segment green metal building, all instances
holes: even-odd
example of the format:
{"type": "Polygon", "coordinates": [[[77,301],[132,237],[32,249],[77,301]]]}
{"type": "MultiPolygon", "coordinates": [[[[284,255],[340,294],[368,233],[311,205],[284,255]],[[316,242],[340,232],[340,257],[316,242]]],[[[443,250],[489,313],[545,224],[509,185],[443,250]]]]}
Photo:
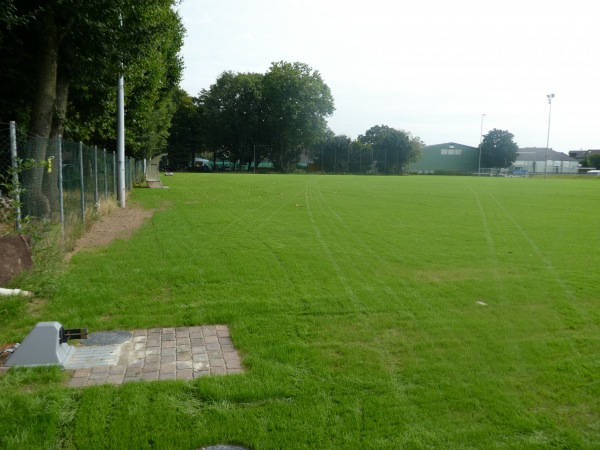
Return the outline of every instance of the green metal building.
{"type": "Polygon", "coordinates": [[[422,148],[422,157],[418,162],[410,164],[409,173],[434,174],[469,174],[478,172],[479,164],[479,148],[450,142],[441,144],[426,146],[422,148]]]}

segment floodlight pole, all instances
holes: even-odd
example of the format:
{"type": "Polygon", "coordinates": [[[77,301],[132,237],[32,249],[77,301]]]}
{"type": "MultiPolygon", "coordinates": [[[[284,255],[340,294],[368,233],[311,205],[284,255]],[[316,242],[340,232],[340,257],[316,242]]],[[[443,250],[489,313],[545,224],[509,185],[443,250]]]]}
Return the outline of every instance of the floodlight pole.
{"type": "Polygon", "coordinates": [[[483,119],[486,115],[484,112],[481,117],[480,135],[479,144],[479,159],[478,172],[478,176],[481,176],[481,149],[482,137],[483,119]]]}
{"type": "MultiPolygon", "coordinates": [[[[122,62],[121,64],[121,73],[118,78],[117,99],[117,192],[118,200],[121,208],[126,208],[125,166],[125,122],[124,99],[124,78],[123,74],[124,70],[122,62]]],[[[119,14],[120,27],[123,27],[122,15],[119,14]]]]}
{"type": "Polygon", "coordinates": [[[548,122],[547,143],[546,148],[545,167],[544,178],[548,177],[547,176],[547,167],[548,161],[549,143],[550,129],[551,117],[551,110],[552,100],[555,96],[555,94],[548,94],[547,97],[549,105],[549,117],[548,122]]]}

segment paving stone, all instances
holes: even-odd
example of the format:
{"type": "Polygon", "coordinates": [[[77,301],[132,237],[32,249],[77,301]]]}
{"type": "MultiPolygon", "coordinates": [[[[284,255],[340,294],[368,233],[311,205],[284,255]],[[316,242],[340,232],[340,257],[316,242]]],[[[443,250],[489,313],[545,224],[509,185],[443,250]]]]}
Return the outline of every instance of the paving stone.
{"type": "Polygon", "coordinates": [[[74,378],[81,378],[85,377],[86,378],[90,375],[91,371],[91,368],[80,368],[76,370],[75,371],[73,375],[74,378]]]}
{"type": "Polygon", "coordinates": [[[142,370],[143,373],[156,372],[158,372],[160,368],[160,365],[158,364],[145,364],[142,370]]]}
{"type": "Polygon", "coordinates": [[[152,363],[159,363],[161,358],[162,357],[158,354],[152,354],[147,356],[146,355],[145,361],[146,365],[148,363],[154,364],[152,363]]]}
{"type": "Polygon", "coordinates": [[[141,380],[148,381],[155,381],[159,379],[159,372],[157,371],[153,372],[142,373],[141,380]]]}
{"type": "Polygon", "coordinates": [[[210,359],[209,362],[211,369],[214,367],[224,367],[225,365],[225,360],[221,359],[210,359]]]}
{"type": "Polygon", "coordinates": [[[124,376],[122,375],[109,375],[106,379],[106,383],[112,384],[119,385],[123,383],[124,376]]]}
{"type": "Polygon", "coordinates": [[[103,372],[101,373],[91,373],[88,378],[88,381],[104,380],[107,378],[108,374],[103,372]]]}
{"type": "Polygon", "coordinates": [[[133,376],[127,376],[129,377],[124,377],[123,382],[123,383],[139,381],[140,379],[140,377],[133,376]]]}
{"type": "Polygon", "coordinates": [[[194,362],[192,363],[192,367],[194,371],[208,371],[210,367],[208,363],[208,361],[202,361],[200,362],[194,362]]]}
{"type": "Polygon", "coordinates": [[[239,360],[239,356],[238,356],[237,352],[233,351],[226,352],[224,351],[222,352],[223,356],[223,359],[228,360],[233,360],[231,359],[239,360]]]}
{"type": "Polygon", "coordinates": [[[175,347],[171,347],[173,348],[162,348],[161,352],[161,356],[174,356],[176,355],[176,351],[175,347]]]}
{"type": "Polygon", "coordinates": [[[176,378],[179,379],[188,380],[193,379],[193,373],[192,369],[183,369],[181,370],[177,370],[176,374],[176,378]]]}
{"type": "Polygon", "coordinates": [[[236,352],[235,347],[232,345],[221,345],[221,350],[223,353],[230,352],[236,352]]]}
{"type": "Polygon", "coordinates": [[[161,365],[160,369],[160,373],[169,373],[174,372],[176,371],[176,367],[175,363],[169,363],[171,364],[167,364],[161,365]]]}
{"type": "Polygon", "coordinates": [[[209,336],[216,336],[217,332],[215,327],[213,326],[204,326],[202,331],[205,338],[209,336]]]}
{"type": "Polygon", "coordinates": [[[111,367],[109,371],[109,375],[124,375],[126,371],[126,366],[113,366],[115,367],[111,367]]]}
{"type": "Polygon", "coordinates": [[[239,361],[240,360],[225,360],[225,364],[227,369],[241,369],[241,365],[239,361]]]}
{"type": "Polygon", "coordinates": [[[117,385],[134,381],[148,381],[174,379],[189,380],[203,376],[243,373],[241,361],[229,333],[229,328],[225,325],[203,325],[203,326],[169,328],[155,328],[144,330],[135,330],[131,333],[132,338],[123,344],[77,347],[65,369],[73,370],[72,376],[67,385],[74,388],[103,384],[117,385]]]}
{"type": "Polygon", "coordinates": [[[177,370],[190,369],[192,368],[192,361],[179,361],[177,362],[176,363],[176,368],[177,370]]]}
{"type": "Polygon", "coordinates": [[[173,373],[160,373],[158,379],[161,380],[169,380],[176,379],[176,375],[174,371],[173,373]]]}
{"type": "Polygon", "coordinates": [[[161,357],[160,361],[161,365],[173,363],[175,363],[176,359],[175,355],[164,355],[166,356],[161,356],[161,357]]]}
{"type": "Polygon", "coordinates": [[[207,344],[212,343],[218,343],[218,337],[215,335],[209,335],[204,338],[204,342],[207,344]]]}

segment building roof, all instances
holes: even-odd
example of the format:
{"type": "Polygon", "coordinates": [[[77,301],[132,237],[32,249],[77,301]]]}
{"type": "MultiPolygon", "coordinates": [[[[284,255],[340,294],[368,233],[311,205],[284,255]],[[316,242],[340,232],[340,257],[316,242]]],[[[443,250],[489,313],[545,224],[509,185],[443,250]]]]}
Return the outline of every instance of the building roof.
{"type": "Polygon", "coordinates": [[[424,149],[433,148],[454,148],[454,147],[466,149],[465,148],[473,149],[477,149],[477,147],[473,147],[468,145],[461,144],[453,142],[449,142],[445,143],[429,145],[424,146],[424,149]]]}
{"type": "Polygon", "coordinates": [[[570,157],[577,159],[583,159],[590,156],[598,154],[600,154],[600,150],[590,149],[588,150],[573,150],[568,152],[570,157]]]}
{"type": "Polygon", "coordinates": [[[546,153],[548,157],[548,160],[557,161],[574,161],[574,159],[568,155],[564,153],[558,152],[551,149],[532,147],[528,147],[526,148],[519,148],[517,156],[517,161],[542,161],[546,160],[546,153]]]}

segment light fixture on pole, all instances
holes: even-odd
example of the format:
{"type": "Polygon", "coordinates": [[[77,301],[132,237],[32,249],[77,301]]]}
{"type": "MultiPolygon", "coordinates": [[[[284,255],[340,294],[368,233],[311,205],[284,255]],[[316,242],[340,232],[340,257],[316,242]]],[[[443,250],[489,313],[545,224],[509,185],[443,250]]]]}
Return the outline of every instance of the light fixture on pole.
{"type": "Polygon", "coordinates": [[[481,174],[481,146],[482,138],[483,120],[484,116],[486,116],[485,112],[481,117],[480,135],[479,144],[479,157],[478,172],[478,176],[482,175],[481,174]]]}
{"type": "Polygon", "coordinates": [[[555,96],[555,94],[547,94],[547,97],[549,105],[549,117],[548,122],[547,143],[546,148],[545,167],[544,178],[548,177],[547,176],[548,155],[549,149],[550,124],[551,122],[551,110],[552,100],[555,96]]]}

